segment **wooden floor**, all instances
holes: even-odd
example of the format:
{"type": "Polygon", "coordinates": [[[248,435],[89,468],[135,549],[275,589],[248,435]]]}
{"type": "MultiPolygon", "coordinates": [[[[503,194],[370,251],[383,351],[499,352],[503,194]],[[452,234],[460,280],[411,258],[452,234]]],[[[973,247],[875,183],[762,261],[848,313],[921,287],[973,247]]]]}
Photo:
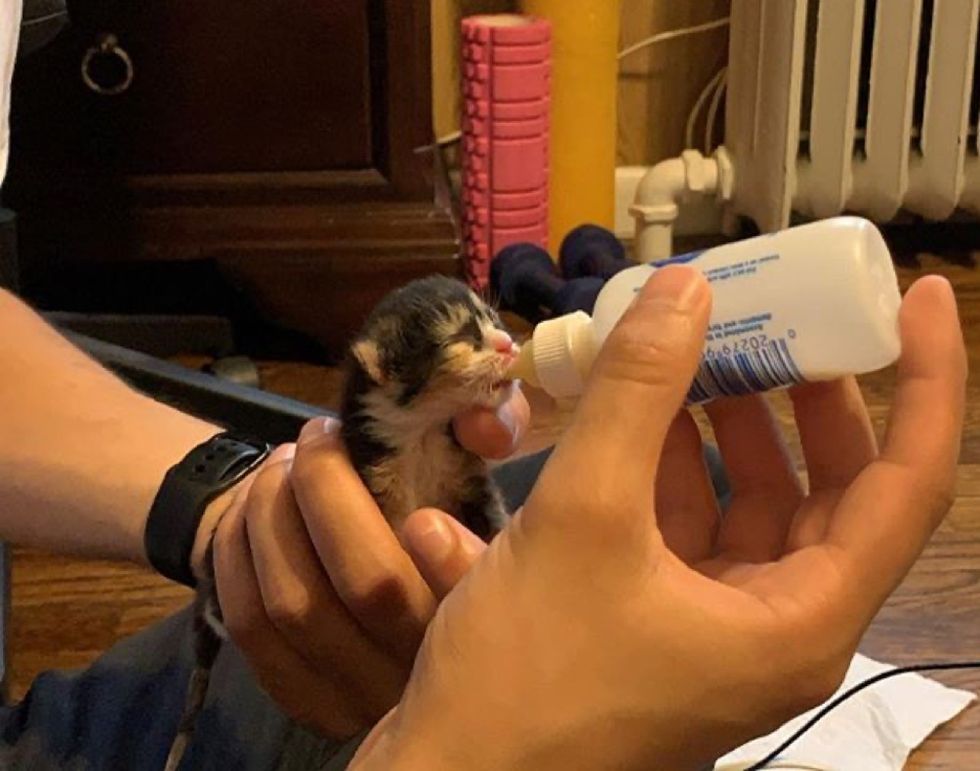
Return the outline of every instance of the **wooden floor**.
{"type": "MultiPolygon", "coordinates": [[[[118,638],[128,635],[188,602],[189,593],[139,569],[108,563],[71,560],[18,549],[13,560],[13,603],[9,649],[11,656],[10,686],[13,697],[22,697],[35,675],[43,669],[84,666],[118,638]]],[[[971,379],[960,469],[960,497],[954,509],[912,574],[884,609],[868,635],[862,650],[870,655],[898,664],[980,657],[980,374],[971,379]]],[[[972,371],[980,373],[980,269],[962,255],[955,263],[924,254],[906,258],[900,272],[903,285],[928,272],[940,272],[951,279],[960,300],[972,371]]],[[[914,757],[910,769],[980,769],[980,706],[975,706],[934,735],[914,757]]],[[[271,390],[328,407],[336,401],[338,379],[335,371],[308,365],[269,362],[262,365],[263,382],[271,390]]],[[[887,372],[865,378],[862,384],[879,431],[884,424],[894,380],[893,373],[887,372]]],[[[980,673],[948,673],[937,678],[980,693],[980,673]]],[[[775,397],[781,419],[790,431],[792,427],[785,397],[775,397]]]]}

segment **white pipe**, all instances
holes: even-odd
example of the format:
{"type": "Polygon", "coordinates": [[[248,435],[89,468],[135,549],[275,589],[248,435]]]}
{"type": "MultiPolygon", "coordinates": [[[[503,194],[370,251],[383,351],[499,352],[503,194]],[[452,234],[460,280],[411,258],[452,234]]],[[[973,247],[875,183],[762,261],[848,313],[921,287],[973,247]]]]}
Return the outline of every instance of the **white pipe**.
{"type": "Polygon", "coordinates": [[[680,156],[662,161],[651,168],[639,183],[634,203],[629,210],[636,222],[635,239],[635,253],[637,261],[645,263],[668,258],[671,254],[673,224],[678,215],[678,203],[689,193],[717,194],[722,201],[730,198],[732,185],[732,166],[726,150],[721,146],[710,159],[695,150],[685,150],[680,156]]]}

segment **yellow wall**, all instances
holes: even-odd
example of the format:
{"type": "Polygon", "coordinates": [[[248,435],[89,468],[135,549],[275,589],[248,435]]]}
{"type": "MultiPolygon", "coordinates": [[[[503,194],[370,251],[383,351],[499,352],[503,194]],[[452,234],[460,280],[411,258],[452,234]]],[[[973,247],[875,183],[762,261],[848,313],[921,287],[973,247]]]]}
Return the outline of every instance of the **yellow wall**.
{"type": "MultiPolygon", "coordinates": [[[[683,148],[684,128],[688,112],[707,81],[727,60],[727,30],[723,28],[657,44],[624,60],[620,68],[618,110],[618,163],[623,164],[651,164],[663,158],[675,155],[683,148]]],[[[458,129],[459,92],[458,83],[458,26],[461,15],[514,11],[516,0],[432,0],[432,15],[434,122],[437,135],[441,136],[458,129]]],[[[693,25],[727,15],[730,0],[699,0],[695,3],[672,0],[622,0],[621,48],[657,32],[693,25]]],[[[703,115],[695,135],[699,147],[703,139],[703,115]]]]}

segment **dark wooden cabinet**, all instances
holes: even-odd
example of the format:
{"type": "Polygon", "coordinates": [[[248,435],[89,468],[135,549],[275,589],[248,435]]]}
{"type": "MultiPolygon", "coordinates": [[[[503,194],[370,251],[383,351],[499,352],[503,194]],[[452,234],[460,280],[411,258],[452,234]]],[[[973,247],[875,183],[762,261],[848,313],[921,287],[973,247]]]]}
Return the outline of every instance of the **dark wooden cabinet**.
{"type": "MultiPolygon", "coordinates": [[[[69,6],[73,23],[50,46],[18,62],[13,93],[11,167],[3,196],[19,216],[21,261],[28,295],[33,285],[41,298],[63,270],[160,263],[211,261],[222,278],[249,296],[256,312],[275,322],[310,333],[333,350],[340,346],[376,299],[393,286],[422,273],[456,271],[455,231],[446,210],[438,205],[432,155],[415,150],[432,142],[429,0],[74,0],[69,6]],[[82,78],[83,62],[91,48],[87,72],[96,85],[111,91],[127,78],[127,58],[132,62],[132,83],[116,95],[98,94],[82,78]]],[[[133,285],[133,295],[152,294],[155,287],[133,285]]]]}

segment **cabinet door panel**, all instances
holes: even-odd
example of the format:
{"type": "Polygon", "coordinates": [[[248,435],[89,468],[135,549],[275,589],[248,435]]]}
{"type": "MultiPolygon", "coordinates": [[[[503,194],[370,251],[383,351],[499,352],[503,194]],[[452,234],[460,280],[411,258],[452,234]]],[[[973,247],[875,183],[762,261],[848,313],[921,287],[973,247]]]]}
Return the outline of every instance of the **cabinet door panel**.
{"type": "MultiPolygon", "coordinates": [[[[20,62],[15,87],[15,118],[26,130],[16,136],[19,145],[62,154],[60,167],[130,174],[161,174],[286,171],[363,168],[372,166],[372,146],[368,0],[154,0],[150,2],[79,0],[71,4],[73,26],[48,48],[20,62]],[[117,96],[99,96],[83,84],[80,71],[85,53],[105,33],[112,33],[133,62],[132,86],[117,96]]],[[[90,68],[98,82],[110,84],[120,75],[121,63],[111,54],[96,57],[90,68]]]]}

